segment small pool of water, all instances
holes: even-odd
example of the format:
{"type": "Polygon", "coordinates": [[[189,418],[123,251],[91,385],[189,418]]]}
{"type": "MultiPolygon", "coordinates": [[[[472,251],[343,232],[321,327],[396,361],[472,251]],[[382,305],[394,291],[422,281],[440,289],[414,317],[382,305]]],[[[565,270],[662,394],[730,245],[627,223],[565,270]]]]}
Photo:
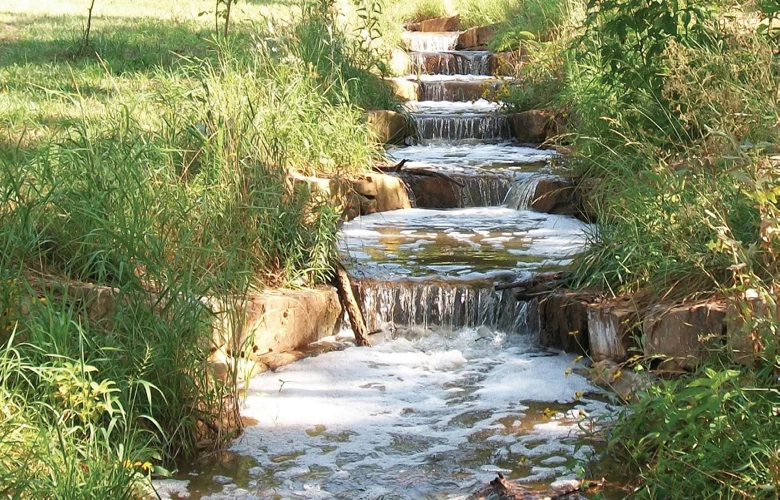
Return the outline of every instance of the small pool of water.
{"type": "Polygon", "coordinates": [[[446,210],[415,209],[394,211],[362,216],[344,224],[341,233],[340,246],[353,276],[389,279],[394,277],[422,279],[487,279],[517,275],[526,271],[557,270],[568,266],[573,255],[584,249],[591,226],[574,218],[498,207],[478,207],[446,210]]]}
{"type": "Polygon", "coordinates": [[[423,145],[392,149],[387,152],[394,161],[407,160],[405,168],[411,168],[420,167],[438,169],[450,173],[475,173],[481,170],[504,170],[513,175],[535,172],[545,165],[555,156],[554,152],[518,146],[510,142],[490,144],[443,144],[423,145]]]}
{"type": "Polygon", "coordinates": [[[508,335],[482,327],[456,330],[406,329],[373,336],[374,348],[351,347],[304,360],[252,379],[243,415],[258,422],[233,443],[227,464],[215,461],[213,468],[178,477],[186,481],[191,498],[276,498],[445,499],[464,498],[500,473],[539,489],[552,482],[574,478],[577,462],[590,460],[596,451],[581,439],[585,431],[595,426],[594,418],[610,412],[599,391],[578,374],[566,372],[576,364],[574,356],[540,348],[529,335],[508,335]]]}

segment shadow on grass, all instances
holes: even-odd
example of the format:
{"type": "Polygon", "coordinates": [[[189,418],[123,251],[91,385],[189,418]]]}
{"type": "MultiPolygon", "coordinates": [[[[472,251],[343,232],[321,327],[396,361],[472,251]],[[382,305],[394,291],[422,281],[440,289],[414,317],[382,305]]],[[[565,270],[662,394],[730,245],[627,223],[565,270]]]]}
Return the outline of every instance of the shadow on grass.
{"type": "Polygon", "coordinates": [[[97,64],[103,65],[113,74],[150,71],[154,69],[176,67],[184,57],[207,57],[212,46],[213,30],[203,23],[142,19],[101,18],[95,20],[89,47],[83,47],[81,43],[84,19],[76,16],[18,16],[14,21],[14,29],[7,32],[6,36],[0,36],[0,68],[17,65],[40,66],[55,64],[69,64],[75,71],[97,64]]]}

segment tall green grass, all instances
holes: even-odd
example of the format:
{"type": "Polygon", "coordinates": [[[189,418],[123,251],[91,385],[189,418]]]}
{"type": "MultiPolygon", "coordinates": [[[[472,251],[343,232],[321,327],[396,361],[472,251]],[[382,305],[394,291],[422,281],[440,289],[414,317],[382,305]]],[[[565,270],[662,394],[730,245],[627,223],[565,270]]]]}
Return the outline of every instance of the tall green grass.
{"type": "Polygon", "coordinates": [[[359,53],[360,41],[340,30],[332,14],[305,3],[296,21],[274,22],[264,31],[235,29],[235,35],[216,42],[204,36],[190,53],[160,57],[150,54],[135,67],[122,61],[127,49],[121,40],[143,40],[136,32],[107,45],[98,21],[93,38],[98,54],[61,58],[55,52],[33,55],[37,44],[22,42],[4,62],[0,106],[16,114],[0,141],[0,365],[0,494],[16,498],[131,498],[143,495],[149,476],[233,437],[238,427],[236,372],[218,378],[207,361],[212,348],[212,312],[204,297],[238,301],[250,288],[314,286],[329,280],[334,254],[339,208],[312,196],[305,184],[295,181],[295,173],[345,177],[365,172],[379,153],[365,122],[363,107],[380,107],[393,103],[375,75],[374,62],[359,53]]]}

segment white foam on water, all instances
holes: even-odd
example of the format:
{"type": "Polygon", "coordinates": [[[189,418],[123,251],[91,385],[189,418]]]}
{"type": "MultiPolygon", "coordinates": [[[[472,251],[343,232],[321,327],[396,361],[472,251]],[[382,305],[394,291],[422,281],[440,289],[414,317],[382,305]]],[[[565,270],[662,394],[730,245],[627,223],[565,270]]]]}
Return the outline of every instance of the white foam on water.
{"type": "Polygon", "coordinates": [[[475,115],[479,114],[497,112],[500,107],[500,103],[492,102],[484,99],[480,99],[475,101],[409,101],[403,105],[407,111],[428,114],[456,114],[475,115]]]}
{"type": "Polygon", "coordinates": [[[395,163],[406,158],[405,169],[421,168],[437,170],[452,174],[453,173],[477,175],[488,169],[493,172],[502,171],[511,178],[519,180],[539,170],[539,165],[550,161],[557,154],[553,151],[522,147],[510,142],[491,144],[431,144],[389,149],[388,154],[395,163]]]}
{"type": "Polygon", "coordinates": [[[448,82],[478,82],[482,83],[490,81],[490,82],[509,81],[513,77],[505,76],[481,75],[473,75],[455,74],[451,75],[435,74],[427,74],[415,75],[411,74],[401,77],[413,81],[419,81],[427,83],[448,82]]]}
{"type": "Polygon", "coordinates": [[[402,41],[406,43],[408,48],[412,51],[429,52],[451,51],[455,50],[460,33],[458,32],[438,32],[434,33],[428,32],[404,32],[402,35],[402,41]]]}
{"type": "Polygon", "coordinates": [[[568,403],[593,415],[606,411],[604,403],[586,398],[575,403],[575,393],[597,391],[582,376],[565,374],[574,356],[537,349],[526,336],[500,334],[484,327],[453,332],[413,332],[389,338],[371,348],[354,347],[309,358],[251,380],[243,415],[259,421],[233,443],[231,450],[253,458],[275,479],[269,484],[258,483],[258,491],[274,492],[286,497],[317,498],[422,498],[435,494],[449,499],[466,487],[492,479],[497,471],[512,471],[522,468],[523,456],[533,461],[527,477],[535,479],[559,478],[569,472],[555,457],[584,456],[574,451],[579,421],[561,413],[542,423],[523,425],[531,405],[568,403]]]}

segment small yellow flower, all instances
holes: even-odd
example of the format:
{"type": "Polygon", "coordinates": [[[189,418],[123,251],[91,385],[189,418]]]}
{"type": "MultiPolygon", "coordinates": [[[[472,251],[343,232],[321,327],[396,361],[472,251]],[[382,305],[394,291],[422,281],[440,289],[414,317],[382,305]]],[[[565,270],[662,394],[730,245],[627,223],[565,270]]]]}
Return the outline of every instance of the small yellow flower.
{"type": "Polygon", "coordinates": [[[568,331],[568,335],[575,336],[579,334],[579,330],[568,331]]]}
{"type": "Polygon", "coordinates": [[[543,412],[543,416],[546,418],[550,418],[556,415],[558,413],[557,412],[548,408],[544,408],[546,409],[543,412]]]}
{"type": "Polygon", "coordinates": [[[141,468],[145,471],[151,471],[152,467],[152,463],[147,461],[141,465],[141,468]]]}
{"type": "Polygon", "coordinates": [[[617,370],[612,377],[612,380],[616,380],[622,376],[622,370],[617,370]]]}
{"type": "Polygon", "coordinates": [[[579,356],[573,360],[572,364],[576,364],[580,362],[583,358],[583,356],[581,355],[579,356]]]}
{"type": "Polygon", "coordinates": [[[574,396],[577,400],[583,397],[583,392],[581,391],[577,391],[574,396]]]}
{"type": "Polygon", "coordinates": [[[572,369],[571,368],[567,368],[564,373],[566,375],[564,376],[568,376],[572,373],[572,369]]]}
{"type": "Polygon", "coordinates": [[[45,305],[47,303],[47,299],[44,297],[40,297],[42,298],[39,298],[40,303],[45,305]]]}

